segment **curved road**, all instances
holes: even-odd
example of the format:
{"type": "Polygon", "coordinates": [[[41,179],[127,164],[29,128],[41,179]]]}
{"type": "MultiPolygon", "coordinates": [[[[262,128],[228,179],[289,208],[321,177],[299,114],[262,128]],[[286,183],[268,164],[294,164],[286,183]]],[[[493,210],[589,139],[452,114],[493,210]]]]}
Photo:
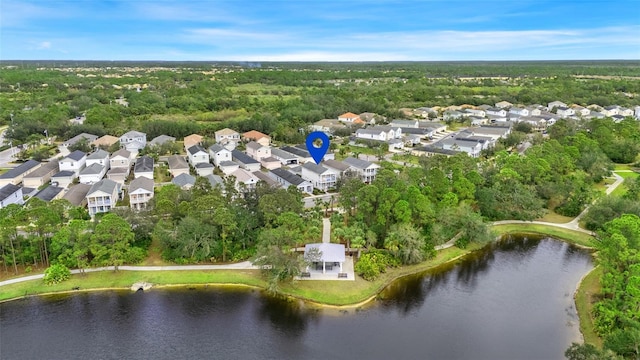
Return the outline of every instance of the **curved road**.
{"type": "MultiPolygon", "coordinates": [[[[186,265],[164,266],[119,266],[118,269],[124,271],[166,271],[199,270],[248,269],[254,270],[259,268],[248,261],[239,263],[219,265],[186,265]]],[[[566,223],[555,223],[539,221],[530,221],[510,220],[493,222],[494,225],[507,224],[537,224],[558,227],[582,232],[584,233],[593,234],[593,232],[580,228],[578,225],[580,218],[588,211],[589,205],[584,211],[571,221],[566,223]]],[[[45,274],[27,276],[11,279],[0,282],[0,287],[6,285],[43,278],[45,274]]],[[[614,172],[613,175],[617,180],[606,189],[606,196],[612,193],[625,179],[614,172]]],[[[330,234],[330,223],[327,218],[323,223],[323,242],[330,234]]],[[[84,271],[85,273],[112,270],[115,268],[111,267],[89,268],[84,271]]],[[[444,244],[437,246],[436,250],[444,249],[453,246],[455,242],[455,237],[444,244]]],[[[71,270],[71,274],[78,274],[81,270],[71,270]]],[[[620,170],[617,172],[633,172],[630,170],[620,170]]]]}

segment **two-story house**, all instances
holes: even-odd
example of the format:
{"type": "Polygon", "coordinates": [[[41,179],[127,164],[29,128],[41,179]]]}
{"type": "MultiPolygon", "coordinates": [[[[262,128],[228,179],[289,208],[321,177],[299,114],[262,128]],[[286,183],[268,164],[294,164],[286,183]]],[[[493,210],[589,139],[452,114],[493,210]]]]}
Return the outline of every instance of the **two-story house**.
{"type": "Polygon", "coordinates": [[[379,165],[368,161],[355,158],[351,157],[348,157],[341,162],[348,165],[359,175],[361,180],[365,183],[371,183],[375,178],[380,167],[379,165]]]}
{"type": "Polygon", "coordinates": [[[289,171],[281,168],[271,170],[266,174],[273,179],[284,188],[286,189],[292,186],[296,187],[300,191],[305,193],[312,194],[313,190],[313,186],[310,182],[305,180],[300,176],[289,171]]]}
{"type": "Polygon", "coordinates": [[[23,205],[24,203],[23,195],[22,191],[22,187],[12,184],[6,184],[0,188],[0,209],[5,207],[11,204],[23,205]]]}
{"type": "Polygon", "coordinates": [[[215,139],[216,143],[223,144],[230,142],[237,143],[240,141],[240,136],[238,132],[234,130],[228,129],[230,128],[226,128],[215,132],[215,139]]]}
{"type": "Polygon", "coordinates": [[[252,130],[242,134],[242,138],[243,140],[248,142],[250,141],[254,141],[260,144],[260,145],[268,147],[270,144],[271,138],[267,135],[258,131],[254,130],[252,130]]]}
{"type": "Polygon", "coordinates": [[[191,134],[191,135],[184,137],[183,142],[184,147],[187,152],[189,148],[195,145],[201,145],[202,142],[204,138],[201,135],[197,134],[191,134]]]}
{"type": "Polygon", "coordinates": [[[120,149],[112,154],[110,158],[110,168],[124,168],[129,169],[131,166],[131,152],[125,149],[120,149]]]}
{"type": "Polygon", "coordinates": [[[349,112],[348,112],[338,116],[338,120],[346,123],[359,124],[364,124],[364,120],[360,119],[359,115],[349,112]]]}
{"type": "Polygon", "coordinates": [[[119,195],[122,187],[118,183],[108,179],[104,179],[95,183],[94,183],[88,191],[86,196],[89,215],[93,217],[98,213],[103,213],[108,212],[116,206],[116,202],[119,200],[119,195]]]}
{"type": "Polygon", "coordinates": [[[226,161],[232,161],[232,155],[231,151],[225,148],[219,144],[215,144],[210,146],[208,150],[209,152],[210,158],[214,165],[219,167],[221,162],[226,161]]]}
{"type": "Polygon", "coordinates": [[[235,183],[236,189],[240,192],[245,192],[254,189],[259,180],[253,173],[244,169],[240,168],[235,171],[229,175],[235,177],[235,183]]]}
{"type": "Polygon", "coordinates": [[[189,147],[187,151],[188,155],[188,160],[190,164],[194,167],[198,164],[203,163],[209,163],[209,154],[202,146],[198,145],[194,145],[189,147]]]}
{"type": "Polygon", "coordinates": [[[134,178],[138,178],[144,176],[150,179],[154,179],[154,159],[145,155],[137,159],[134,166],[134,178]]]}
{"type": "Polygon", "coordinates": [[[98,149],[92,153],[87,156],[86,161],[86,166],[88,167],[92,165],[93,164],[97,164],[101,165],[107,169],[108,171],[110,164],[109,154],[106,150],[98,149]]]}
{"type": "Polygon", "coordinates": [[[325,192],[330,189],[335,188],[338,177],[338,174],[334,171],[326,168],[321,165],[316,164],[312,162],[307,162],[301,166],[301,177],[305,180],[310,181],[315,188],[325,192]]]}
{"type": "Polygon", "coordinates": [[[98,139],[98,136],[91,134],[85,133],[81,133],[62,143],[63,147],[67,148],[76,144],[81,141],[85,141],[87,144],[91,144],[93,142],[98,139]]]}
{"type": "Polygon", "coordinates": [[[0,187],[9,184],[17,185],[21,183],[24,177],[37,169],[41,166],[40,162],[33,160],[29,160],[16,167],[0,175],[0,187]]]}
{"type": "Polygon", "coordinates": [[[264,146],[254,141],[252,141],[246,144],[246,151],[247,155],[256,160],[259,161],[264,158],[271,157],[271,148],[267,146],[264,146]]]}
{"type": "Polygon", "coordinates": [[[85,153],[79,150],[76,150],[65,157],[59,161],[59,167],[60,171],[68,170],[74,172],[77,176],[80,172],[86,165],[87,157],[85,153]]]}
{"type": "Polygon", "coordinates": [[[575,115],[575,110],[571,108],[561,106],[556,108],[557,109],[556,114],[561,117],[567,117],[575,115]]]}
{"type": "Polygon", "coordinates": [[[101,180],[105,175],[107,171],[106,167],[98,163],[94,163],[91,165],[86,167],[80,171],[79,176],[79,182],[83,184],[92,184],[97,182],[101,180]]]}
{"type": "Polygon", "coordinates": [[[125,149],[135,154],[136,154],[146,146],[147,141],[146,134],[141,132],[135,131],[130,131],[120,136],[120,146],[125,149]]]}
{"type": "Polygon", "coordinates": [[[238,150],[232,150],[232,158],[234,162],[238,163],[240,167],[250,172],[259,171],[261,166],[259,162],[242,152],[238,150]]]}
{"type": "Polygon", "coordinates": [[[144,176],[142,176],[135,179],[130,183],[128,191],[131,209],[136,210],[141,210],[146,209],[149,202],[154,196],[154,181],[144,176]]]}
{"type": "Polygon", "coordinates": [[[182,174],[189,174],[189,166],[187,162],[182,155],[170,155],[168,161],[169,171],[172,177],[176,177],[182,174]]]}

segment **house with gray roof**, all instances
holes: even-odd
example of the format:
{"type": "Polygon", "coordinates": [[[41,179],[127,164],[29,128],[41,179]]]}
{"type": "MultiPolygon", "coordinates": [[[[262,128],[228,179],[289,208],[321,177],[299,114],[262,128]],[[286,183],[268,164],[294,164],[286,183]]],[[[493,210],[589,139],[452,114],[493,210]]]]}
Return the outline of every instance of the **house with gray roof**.
{"type": "Polygon", "coordinates": [[[24,203],[22,188],[16,185],[10,183],[0,187],[0,209],[5,207],[11,204],[23,205],[24,203]]]}
{"type": "Polygon", "coordinates": [[[72,152],[68,155],[59,161],[59,168],[62,172],[62,170],[67,170],[74,171],[78,176],[82,169],[86,166],[86,161],[87,157],[85,153],[79,150],[77,150],[72,152]]]}
{"type": "Polygon", "coordinates": [[[390,126],[394,127],[405,128],[418,128],[419,126],[419,122],[418,120],[414,120],[394,119],[390,124],[390,126]]]}
{"type": "Polygon", "coordinates": [[[48,183],[53,175],[58,172],[58,160],[54,160],[47,163],[43,163],[40,167],[33,171],[23,177],[23,187],[29,187],[38,188],[48,183]]]}
{"type": "Polygon", "coordinates": [[[131,209],[138,211],[141,210],[146,209],[149,202],[154,196],[154,181],[144,176],[142,176],[133,180],[130,184],[128,190],[130,205],[131,209]]]}
{"type": "Polygon", "coordinates": [[[240,166],[239,164],[233,161],[221,161],[219,165],[219,169],[226,175],[228,175],[234,172],[241,167],[240,166]]]}
{"type": "Polygon", "coordinates": [[[86,165],[87,167],[93,164],[97,164],[101,165],[107,169],[108,171],[110,164],[109,158],[109,154],[106,150],[99,149],[88,155],[87,156],[86,161],[86,165]]]}
{"type": "Polygon", "coordinates": [[[46,202],[50,202],[54,200],[62,198],[64,194],[64,188],[55,186],[47,186],[47,187],[39,191],[34,197],[44,201],[46,202]]]}
{"type": "Polygon", "coordinates": [[[261,171],[255,171],[257,172],[253,172],[253,175],[263,182],[268,186],[278,188],[282,186],[276,181],[261,171]]]}
{"type": "Polygon", "coordinates": [[[343,162],[353,168],[360,177],[362,181],[366,183],[370,183],[375,180],[378,170],[380,167],[379,165],[368,161],[351,157],[349,157],[345,159],[344,158],[343,162]]]}
{"type": "Polygon", "coordinates": [[[221,162],[226,161],[232,161],[232,155],[231,151],[219,144],[215,144],[210,146],[208,150],[210,158],[214,165],[219,167],[221,162]]]}
{"type": "Polygon", "coordinates": [[[202,146],[198,145],[193,145],[187,149],[188,159],[190,164],[195,167],[197,164],[204,163],[209,163],[209,154],[202,146]]]}
{"type": "Polygon", "coordinates": [[[76,184],[71,187],[63,196],[62,198],[68,201],[75,206],[81,206],[83,207],[87,205],[87,200],[86,196],[90,189],[91,189],[91,185],[83,184],[76,184]]]}
{"type": "Polygon", "coordinates": [[[316,164],[313,162],[307,162],[302,165],[301,170],[301,177],[305,180],[310,181],[316,189],[327,192],[330,189],[335,188],[338,177],[338,173],[333,170],[324,167],[324,166],[316,164]]]}
{"type": "MultiPolygon", "coordinates": [[[[313,160],[312,156],[310,154],[307,150],[292,146],[284,146],[280,149],[282,150],[298,157],[298,163],[308,162],[313,160]]],[[[273,149],[272,152],[272,156],[276,157],[273,153],[273,149]]]]}
{"type": "Polygon", "coordinates": [[[135,154],[136,154],[145,147],[147,143],[146,134],[141,132],[135,131],[129,131],[121,136],[119,142],[120,140],[120,146],[125,149],[135,154]]]}
{"type": "Polygon", "coordinates": [[[171,155],[168,159],[169,173],[170,171],[171,176],[175,178],[181,174],[189,174],[189,166],[185,158],[181,155],[171,155]]]}
{"type": "Polygon", "coordinates": [[[63,147],[67,148],[76,144],[82,140],[84,139],[89,145],[91,143],[98,139],[98,136],[91,134],[85,133],[81,133],[62,143],[63,147]]]}
{"type": "Polygon", "coordinates": [[[173,178],[171,182],[179,187],[184,190],[188,190],[191,189],[194,185],[196,181],[195,177],[187,173],[181,173],[173,178]]]}
{"type": "Polygon", "coordinates": [[[130,169],[121,167],[117,167],[109,170],[106,174],[107,178],[120,184],[120,185],[124,185],[125,182],[129,175],[130,169]]]}
{"type": "Polygon", "coordinates": [[[415,156],[426,156],[428,157],[437,155],[441,155],[449,157],[457,154],[459,152],[451,150],[447,150],[429,145],[429,146],[420,147],[412,149],[411,154],[415,156]]]}
{"type": "Polygon", "coordinates": [[[136,160],[134,168],[134,179],[142,176],[152,179],[154,178],[154,159],[145,155],[137,159],[136,160]]]}
{"type": "Polygon", "coordinates": [[[280,168],[274,169],[268,172],[267,175],[277,182],[285,189],[292,185],[302,192],[312,194],[313,192],[313,186],[310,182],[305,180],[301,177],[287,170],[280,168]]]}
{"type": "Polygon", "coordinates": [[[166,143],[170,143],[175,142],[176,138],[171,136],[165,135],[159,135],[151,140],[149,143],[150,146],[160,146],[166,143]]]}
{"type": "Polygon", "coordinates": [[[221,176],[210,174],[205,176],[204,176],[209,182],[212,187],[213,188],[217,186],[219,186],[221,189],[224,188],[224,182],[221,176]]]}
{"type": "Polygon", "coordinates": [[[125,149],[120,149],[112,154],[110,158],[110,169],[117,168],[125,168],[129,169],[131,166],[131,162],[132,156],[131,152],[125,149]]]}
{"type": "Polygon", "coordinates": [[[36,170],[41,166],[40,162],[33,160],[29,160],[12,169],[3,174],[0,175],[0,187],[10,184],[16,185],[20,184],[25,176],[36,170]]]}
{"type": "Polygon", "coordinates": [[[86,196],[89,215],[92,217],[99,213],[103,213],[108,212],[116,206],[116,203],[119,199],[119,195],[121,191],[121,185],[109,179],[103,179],[98,182],[94,183],[89,190],[86,196]]]}
{"type": "Polygon", "coordinates": [[[336,160],[326,160],[322,162],[322,164],[325,168],[332,170],[337,173],[338,177],[339,178],[343,176],[349,171],[354,171],[354,169],[349,165],[343,162],[336,160]]]}
{"type": "Polygon", "coordinates": [[[208,175],[213,174],[214,169],[214,165],[210,163],[206,162],[207,163],[199,163],[195,165],[195,170],[197,175],[199,176],[203,176],[203,177],[208,175]]]}
{"type": "Polygon", "coordinates": [[[271,156],[279,160],[280,161],[282,165],[295,165],[299,163],[301,159],[297,156],[281,149],[276,148],[272,148],[271,151],[271,156]]]}
{"type": "Polygon", "coordinates": [[[85,184],[92,184],[97,182],[101,180],[105,176],[107,171],[106,167],[101,165],[97,163],[92,164],[92,165],[85,168],[80,172],[79,177],[79,182],[85,184]]]}
{"type": "Polygon", "coordinates": [[[65,188],[69,187],[77,176],[73,171],[66,170],[60,171],[55,174],[51,176],[50,183],[55,186],[65,188]]]}
{"type": "Polygon", "coordinates": [[[234,162],[238,163],[240,167],[246,170],[251,172],[255,171],[259,171],[261,166],[258,161],[250,157],[241,151],[233,149],[232,153],[232,157],[234,162]]]}
{"type": "Polygon", "coordinates": [[[246,151],[247,155],[256,160],[259,161],[263,158],[271,157],[271,148],[268,146],[264,146],[254,141],[250,141],[250,142],[246,144],[246,151]]]}

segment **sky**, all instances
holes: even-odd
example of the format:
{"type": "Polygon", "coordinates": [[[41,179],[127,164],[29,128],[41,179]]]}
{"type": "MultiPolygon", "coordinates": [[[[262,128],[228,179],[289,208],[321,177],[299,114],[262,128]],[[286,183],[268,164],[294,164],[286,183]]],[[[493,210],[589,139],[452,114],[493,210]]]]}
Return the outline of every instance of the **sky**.
{"type": "Polygon", "coordinates": [[[219,61],[412,61],[640,59],[640,0],[581,0],[577,1],[507,0],[486,1],[462,0],[433,1],[429,0],[398,1],[388,0],[236,0],[232,1],[160,0],[103,1],[99,0],[0,0],[0,60],[134,60],[219,61]]]}

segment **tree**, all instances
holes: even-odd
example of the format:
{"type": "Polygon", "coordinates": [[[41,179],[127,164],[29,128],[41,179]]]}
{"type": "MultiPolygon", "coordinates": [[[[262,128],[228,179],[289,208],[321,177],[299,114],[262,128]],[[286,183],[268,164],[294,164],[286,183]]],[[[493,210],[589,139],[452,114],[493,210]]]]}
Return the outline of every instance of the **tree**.
{"type": "Polygon", "coordinates": [[[69,279],[71,275],[70,270],[65,266],[61,264],[54,264],[45,270],[43,281],[44,280],[45,284],[50,285],[56,284],[69,279]]]}
{"type": "Polygon", "coordinates": [[[415,264],[423,261],[426,257],[426,243],[419,231],[409,224],[397,224],[392,227],[384,242],[384,247],[392,253],[395,257],[399,259],[402,264],[415,264]]]}
{"type": "Polygon", "coordinates": [[[134,240],[135,236],[130,225],[121,217],[113,213],[108,213],[102,217],[100,221],[96,226],[91,239],[90,249],[94,256],[93,263],[108,266],[114,266],[114,270],[117,271],[119,266],[124,263],[124,259],[128,256],[128,252],[131,251],[131,244],[134,240]]]}

